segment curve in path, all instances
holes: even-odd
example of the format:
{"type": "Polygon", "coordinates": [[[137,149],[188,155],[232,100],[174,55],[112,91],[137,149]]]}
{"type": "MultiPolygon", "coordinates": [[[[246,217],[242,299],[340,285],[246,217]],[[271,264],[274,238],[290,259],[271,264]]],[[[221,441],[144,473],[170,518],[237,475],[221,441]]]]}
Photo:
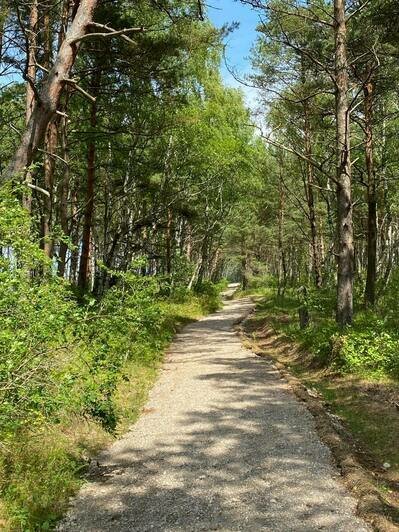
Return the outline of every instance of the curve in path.
{"type": "Polygon", "coordinates": [[[251,309],[252,303],[246,299],[225,302],[223,310],[186,327],[173,343],[161,373],[142,416],[126,436],[99,457],[101,474],[82,489],[67,516],[57,529],[64,531],[170,531],[295,531],[323,530],[349,532],[364,532],[370,529],[355,515],[356,503],[340,483],[338,472],[332,465],[329,450],[319,441],[312,416],[294,396],[271,362],[260,358],[242,347],[240,340],[233,330],[233,325],[251,309]]]}

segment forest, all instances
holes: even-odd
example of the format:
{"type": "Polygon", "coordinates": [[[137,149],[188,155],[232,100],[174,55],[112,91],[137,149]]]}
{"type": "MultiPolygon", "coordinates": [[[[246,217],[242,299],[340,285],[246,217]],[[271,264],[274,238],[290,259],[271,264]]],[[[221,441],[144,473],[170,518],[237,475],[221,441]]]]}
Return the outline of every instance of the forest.
{"type": "Polygon", "coordinates": [[[373,387],[383,386],[397,410],[384,420],[388,426],[389,468],[399,469],[397,399],[399,372],[399,92],[399,4],[394,0],[245,0],[239,2],[258,14],[257,35],[251,50],[251,75],[233,72],[243,89],[227,86],[222,75],[227,40],[236,25],[214,26],[209,16],[210,7],[200,0],[0,0],[0,528],[27,531],[51,529],[65,510],[68,498],[77,491],[90,456],[122,433],[137,418],[173,335],[181,326],[220,307],[220,292],[228,282],[241,282],[241,294],[257,297],[260,314],[274,320],[274,327],[309,351],[317,364],[339,376],[352,376],[373,387]],[[246,105],[245,87],[257,88],[257,110],[246,105]]]}

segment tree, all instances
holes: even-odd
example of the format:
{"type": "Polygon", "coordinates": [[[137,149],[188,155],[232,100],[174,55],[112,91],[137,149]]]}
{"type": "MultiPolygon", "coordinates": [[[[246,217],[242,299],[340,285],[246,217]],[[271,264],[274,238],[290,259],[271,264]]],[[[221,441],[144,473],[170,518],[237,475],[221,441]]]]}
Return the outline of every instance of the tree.
{"type": "Polygon", "coordinates": [[[337,272],[337,322],[343,327],[351,323],[353,315],[353,290],[354,256],[352,209],[351,163],[350,156],[350,111],[348,97],[349,74],[348,69],[347,46],[347,30],[346,25],[345,0],[334,0],[335,67],[335,76],[336,90],[335,94],[336,118],[337,166],[336,180],[337,194],[337,223],[338,227],[337,272]]]}
{"type": "MultiPolygon", "coordinates": [[[[47,127],[58,108],[62,92],[66,84],[70,82],[70,73],[75,61],[81,41],[88,33],[90,25],[93,21],[93,16],[98,0],[81,0],[75,13],[70,27],[60,48],[53,66],[49,72],[47,78],[38,94],[29,117],[26,129],[23,135],[19,146],[4,175],[5,180],[9,180],[22,173],[29,167],[44,137],[47,127]]],[[[32,107],[31,100],[27,104],[32,107]]]]}

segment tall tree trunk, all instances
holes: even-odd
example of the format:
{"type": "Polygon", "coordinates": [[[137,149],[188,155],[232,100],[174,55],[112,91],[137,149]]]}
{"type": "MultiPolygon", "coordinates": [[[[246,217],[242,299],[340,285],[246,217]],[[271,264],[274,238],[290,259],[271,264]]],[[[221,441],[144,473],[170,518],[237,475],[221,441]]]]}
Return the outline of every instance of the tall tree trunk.
{"type": "Polygon", "coordinates": [[[8,6],[2,5],[0,7],[0,64],[2,63],[3,59],[3,48],[4,30],[5,22],[7,17],[8,11],[8,6]]]}
{"type": "MultiPolygon", "coordinates": [[[[60,124],[60,135],[61,155],[66,164],[59,183],[59,216],[62,232],[64,237],[69,236],[68,211],[69,178],[69,160],[67,148],[67,117],[62,117],[60,124]]],[[[58,274],[60,277],[64,277],[65,271],[66,259],[68,247],[65,241],[61,241],[59,253],[58,274]]]]}
{"type": "Polygon", "coordinates": [[[209,250],[209,238],[208,234],[205,234],[204,239],[203,237],[201,248],[199,262],[196,284],[197,288],[202,284],[205,276],[207,265],[209,250]]]}
{"type": "Polygon", "coordinates": [[[166,274],[171,276],[172,270],[172,234],[173,218],[172,209],[168,208],[167,216],[166,235],[165,234],[166,256],[165,258],[166,262],[166,274]]]}
{"type": "MultiPolygon", "coordinates": [[[[285,291],[287,280],[287,267],[283,239],[284,214],[285,208],[285,194],[282,182],[281,175],[279,181],[279,195],[278,218],[278,297],[282,296],[285,291]]],[[[280,167],[280,173],[281,171],[281,165],[280,167]]]]}
{"type": "Polygon", "coordinates": [[[380,172],[382,184],[382,191],[383,211],[385,214],[383,226],[383,229],[380,233],[380,255],[382,270],[383,274],[379,290],[379,296],[383,293],[389,281],[392,271],[394,254],[393,241],[393,215],[390,202],[388,181],[387,176],[387,165],[388,161],[387,150],[386,119],[384,105],[382,102],[381,113],[383,117],[382,122],[382,135],[380,140],[381,152],[381,161],[380,172]]]}
{"type": "MultiPolygon", "coordinates": [[[[306,195],[308,206],[311,240],[312,266],[315,284],[316,288],[321,288],[323,280],[322,281],[321,260],[319,242],[317,222],[314,197],[314,191],[313,187],[314,181],[314,170],[312,162],[307,162],[306,165],[306,195]]],[[[312,159],[311,133],[309,117],[308,103],[304,102],[304,132],[305,154],[308,160],[309,161],[312,159]]]]}
{"type": "MultiPolygon", "coordinates": [[[[90,119],[91,133],[91,137],[88,144],[87,161],[87,171],[86,194],[82,239],[81,255],[79,267],[78,286],[82,292],[87,289],[89,278],[90,256],[92,233],[94,206],[95,161],[96,151],[96,143],[93,135],[97,122],[97,104],[95,100],[91,105],[90,119]]],[[[93,74],[93,89],[97,92],[99,87],[100,79],[100,69],[93,74]]]]}
{"type": "Polygon", "coordinates": [[[372,127],[373,117],[373,101],[374,97],[373,92],[374,86],[371,80],[363,87],[364,97],[365,135],[365,154],[367,173],[367,199],[368,211],[367,234],[367,275],[365,291],[365,301],[366,305],[374,306],[376,294],[377,268],[377,196],[373,149],[373,131],[372,127]]]}
{"type": "Polygon", "coordinates": [[[189,262],[190,261],[192,260],[193,237],[192,232],[192,226],[190,222],[191,221],[187,221],[187,233],[185,245],[186,245],[186,256],[189,262]]]}
{"type": "Polygon", "coordinates": [[[44,184],[49,196],[44,196],[42,220],[42,229],[43,249],[48,257],[52,257],[53,247],[53,243],[51,240],[50,235],[52,219],[53,203],[53,187],[54,183],[55,161],[54,155],[57,147],[58,131],[56,120],[50,122],[47,131],[45,144],[46,148],[46,151],[44,159],[44,184]]]}
{"type": "Polygon", "coordinates": [[[245,238],[243,235],[241,243],[241,275],[242,283],[241,281],[242,289],[246,291],[249,285],[248,270],[248,255],[245,244],[245,238]]]}
{"type": "MultiPolygon", "coordinates": [[[[53,202],[53,192],[55,165],[55,160],[54,156],[57,148],[58,132],[58,121],[56,116],[48,123],[45,139],[44,172],[44,187],[50,195],[44,196],[42,218],[41,223],[43,248],[47,257],[52,257],[53,245],[50,236],[52,220],[53,202]]],[[[50,70],[51,66],[52,44],[52,34],[51,19],[50,15],[51,5],[44,6],[43,22],[44,48],[43,65],[46,70],[50,70]]]]}
{"type": "Polygon", "coordinates": [[[351,323],[353,316],[353,292],[354,258],[351,185],[350,143],[349,120],[348,87],[347,33],[345,14],[345,0],[334,0],[335,63],[335,76],[336,88],[335,92],[336,116],[337,168],[336,172],[337,216],[337,300],[336,319],[338,324],[343,327],[351,323]]]}
{"type": "MultiPolygon", "coordinates": [[[[65,114],[68,108],[69,95],[67,90],[63,108],[64,114],[60,120],[59,132],[61,152],[61,156],[65,164],[59,184],[59,218],[62,231],[64,237],[69,237],[74,219],[72,218],[70,227],[68,223],[68,200],[70,179],[70,175],[67,132],[68,119],[65,114]]],[[[58,38],[58,51],[64,40],[69,17],[69,10],[70,0],[64,0],[61,11],[61,17],[60,28],[58,38]]],[[[65,274],[68,245],[63,239],[60,243],[58,266],[58,275],[63,278],[65,274]]]]}
{"type": "Polygon", "coordinates": [[[222,261],[222,256],[221,252],[220,243],[218,243],[218,247],[217,247],[213,257],[211,266],[210,271],[210,278],[212,282],[217,282],[219,279],[219,275],[221,267],[222,261]]]}
{"type": "MultiPolygon", "coordinates": [[[[38,21],[38,4],[37,0],[33,0],[31,5],[29,21],[29,25],[27,43],[28,47],[26,61],[26,73],[25,73],[27,82],[26,89],[26,105],[25,120],[27,126],[29,123],[34,109],[36,97],[34,88],[36,80],[36,55],[37,43],[38,21]]],[[[31,194],[29,193],[23,196],[22,202],[24,207],[30,212],[32,208],[32,201],[31,194]]],[[[28,185],[32,183],[32,174],[30,170],[28,170],[25,177],[26,182],[28,185]]]]}
{"type": "Polygon", "coordinates": [[[69,277],[70,281],[74,284],[76,283],[78,266],[79,258],[79,250],[78,248],[79,244],[80,220],[78,214],[78,195],[75,184],[71,192],[71,219],[70,230],[69,234],[72,240],[73,247],[71,251],[70,266],[69,277]]]}
{"type": "Polygon", "coordinates": [[[57,110],[64,87],[70,77],[70,72],[75,61],[79,47],[80,39],[86,35],[94,13],[98,0],[80,0],[78,9],[58,53],[55,61],[39,94],[39,100],[35,102],[31,116],[16,152],[5,172],[5,179],[10,180],[21,174],[31,164],[38,149],[43,140],[49,123],[57,110]]]}
{"type": "Polygon", "coordinates": [[[34,87],[36,79],[36,58],[37,44],[38,22],[39,17],[38,12],[38,0],[33,0],[31,5],[29,21],[29,25],[27,42],[28,46],[27,54],[26,75],[27,80],[26,97],[26,111],[25,115],[26,119],[26,124],[28,124],[32,115],[35,105],[36,100],[34,87]]]}

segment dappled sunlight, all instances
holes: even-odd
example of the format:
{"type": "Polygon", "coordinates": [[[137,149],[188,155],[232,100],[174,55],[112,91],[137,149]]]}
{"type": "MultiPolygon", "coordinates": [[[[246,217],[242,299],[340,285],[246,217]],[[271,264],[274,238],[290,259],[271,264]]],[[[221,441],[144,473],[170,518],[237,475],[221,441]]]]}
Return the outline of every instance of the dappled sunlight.
{"type": "Polygon", "coordinates": [[[81,493],[62,530],[163,530],[177,531],[200,530],[238,530],[303,531],[324,529],[344,532],[367,530],[353,515],[355,504],[335,477],[339,476],[331,465],[329,452],[318,440],[311,415],[294,397],[287,385],[270,361],[258,357],[241,347],[239,339],[232,329],[234,322],[251,308],[250,301],[228,301],[225,310],[186,327],[173,344],[161,376],[153,391],[145,412],[132,430],[99,458],[99,467],[94,469],[91,481],[81,493]]]}

